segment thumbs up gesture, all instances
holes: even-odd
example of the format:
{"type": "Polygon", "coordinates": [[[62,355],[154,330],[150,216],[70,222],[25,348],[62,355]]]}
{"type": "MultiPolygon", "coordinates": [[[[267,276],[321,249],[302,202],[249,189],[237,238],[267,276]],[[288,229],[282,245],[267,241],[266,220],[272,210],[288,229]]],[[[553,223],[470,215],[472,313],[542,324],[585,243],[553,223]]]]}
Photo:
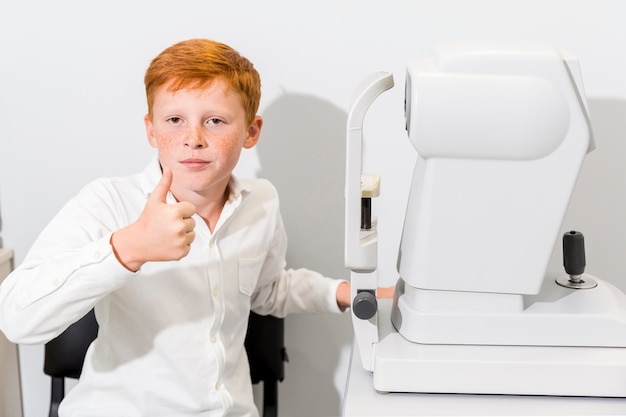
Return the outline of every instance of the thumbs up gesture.
{"type": "Polygon", "coordinates": [[[166,198],[172,183],[173,177],[172,171],[164,166],[161,180],[150,195],[141,215],[135,222],[119,230],[112,235],[111,242],[114,252],[120,262],[129,270],[136,271],[146,262],[155,261],[167,261],[183,259],[189,252],[190,246],[195,237],[194,229],[195,221],[192,217],[195,212],[195,208],[191,203],[185,202],[167,203],[166,198]]]}

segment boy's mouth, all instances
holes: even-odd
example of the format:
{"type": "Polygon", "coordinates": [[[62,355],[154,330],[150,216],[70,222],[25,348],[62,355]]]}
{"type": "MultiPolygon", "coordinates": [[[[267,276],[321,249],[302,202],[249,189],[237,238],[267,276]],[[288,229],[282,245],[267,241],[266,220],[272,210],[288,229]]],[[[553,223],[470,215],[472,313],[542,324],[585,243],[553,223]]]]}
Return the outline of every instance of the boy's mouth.
{"type": "Polygon", "coordinates": [[[189,158],[184,160],[180,161],[181,164],[187,168],[190,169],[194,170],[201,169],[207,166],[210,162],[202,159],[194,158],[189,158]]]}

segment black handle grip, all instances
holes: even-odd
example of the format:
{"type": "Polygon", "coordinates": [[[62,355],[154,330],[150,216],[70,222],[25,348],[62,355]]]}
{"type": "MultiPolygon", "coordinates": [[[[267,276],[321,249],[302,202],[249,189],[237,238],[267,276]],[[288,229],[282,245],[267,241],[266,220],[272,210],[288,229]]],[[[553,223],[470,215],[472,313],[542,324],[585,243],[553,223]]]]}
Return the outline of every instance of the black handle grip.
{"type": "Polygon", "coordinates": [[[583,234],[577,231],[569,231],[563,235],[563,261],[566,272],[570,275],[582,275],[585,269],[586,263],[585,255],[584,238],[583,234]]]}

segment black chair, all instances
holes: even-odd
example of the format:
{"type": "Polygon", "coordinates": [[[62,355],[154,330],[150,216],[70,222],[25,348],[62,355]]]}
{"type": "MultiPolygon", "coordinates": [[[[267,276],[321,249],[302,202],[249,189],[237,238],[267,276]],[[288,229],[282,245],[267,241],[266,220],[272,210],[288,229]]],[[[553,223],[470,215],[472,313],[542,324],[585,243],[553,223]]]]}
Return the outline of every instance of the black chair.
{"type": "Polygon", "coordinates": [[[251,378],[253,385],[263,381],[263,417],[276,417],[278,413],[278,382],[284,380],[284,363],[289,361],[284,343],[284,319],[271,316],[261,316],[251,311],[249,318],[248,327],[245,343],[250,369],[251,378]]]}
{"type": "MultiPolygon", "coordinates": [[[[270,316],[261,316],[251,312],[245,343],[250,367],[252,383],[256,384],[263,381],[263,417],[276,417],[278,404],[278,381],[284,380],[284,363],[287,359],[284,343],[284,327],[283,320],[270,316]]],[[[92,309],[88,314],[72,325],[56,338],[45,344],[44,373],[51,377],[51,399],[49,413],[49,417],[58,417],[58,408],[65,395],[65,378],[78,378],[81,373],[84,360],[87,349],[97,335],[98,326],[92,309]]]]}
{"type": "Polygon", "coordinates": [[[49,413],[49,417],[57,417],[59,404],[65,395],[65,378],[78,378],[81,373],[84,360],[87,349],[91,343],[97,336],[98,328],[93,309],[89,313],[76,322],[54,339],[45,344],[44,369],[44,373],[51,377],[51,399],[49,413]]]}

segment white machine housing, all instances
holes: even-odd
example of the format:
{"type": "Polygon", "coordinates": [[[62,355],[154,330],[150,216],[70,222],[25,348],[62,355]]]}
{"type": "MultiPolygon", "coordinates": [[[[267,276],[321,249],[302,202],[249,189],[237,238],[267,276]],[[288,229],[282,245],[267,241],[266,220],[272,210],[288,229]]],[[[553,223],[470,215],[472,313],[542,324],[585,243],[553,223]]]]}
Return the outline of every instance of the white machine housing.
{"type": "MultiPolygon", "coordinates": [[[[541,43],[486,43],[464,42],[437,47],[428,58],[410,61],[407,66],[405,108],[407,132],[417,154],[398,258],[399,280],[391,309],[360,317],[353,313],[355,337],[364,368],[373,372],[375,389],[382,391],[558,395],[626,396],[626,296],[612,285],[599,279],[594,289],[567,288],[556,283],[557,276],[546,277],[548,265],[584,156],[595,147],[578,60],[566,52],[541,43]],[[379,317],[390,317],[393,328],[386,321],[379,326],[379,317]],[[581,386],[579,377],[589,382],[581,386]]],[[[354,231],[359,220],[355,206],[359,197],[361,158],[360,129],[366,109],[379,93],[393,86],[391,74],[377,73],[368,78],[355,100],[349,116],[346,174],[346,266],[350,268],[355,311],[366,293],[376,290],[376,229],[354,231]]]]}
{"type": "Polygon", "coordinates": [[[542,284],[546,267],[584,157],[589,147],[591,134],[583,90],[575,60],[550,47],[534,44],[494,45],[477,50],[457,45],[436,49],[429,60],[416,60],[409,63],[406,86],[406,116],[409,138],[418,153],[398,261],[400,275],[412,286],[423,289],[515,294],[537,294],[542,284]]]}

